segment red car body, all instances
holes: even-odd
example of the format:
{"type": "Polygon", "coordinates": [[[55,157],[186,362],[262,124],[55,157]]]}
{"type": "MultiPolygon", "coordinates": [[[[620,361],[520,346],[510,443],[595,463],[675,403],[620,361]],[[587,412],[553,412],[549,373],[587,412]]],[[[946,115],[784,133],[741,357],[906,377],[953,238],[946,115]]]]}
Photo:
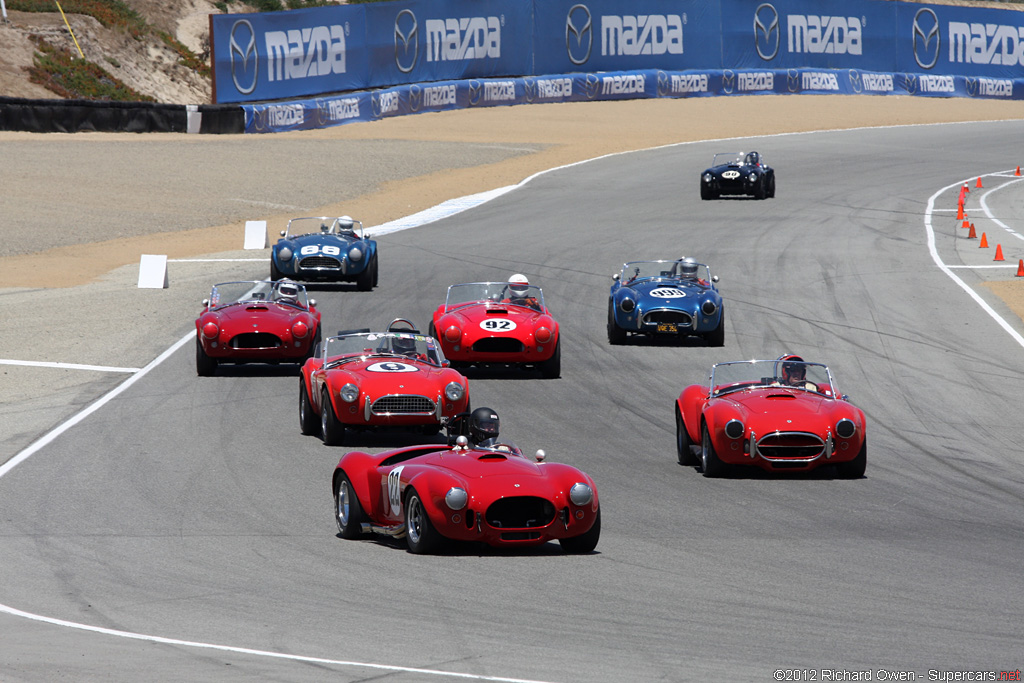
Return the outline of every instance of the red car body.
{"type": "Polygon", "coordinates": [[[866,466],[866,420],[863,411],[836,393],[834,380],[825,365],[805,362],[808,380],[792,387],[781,380],[777,367],[781,361],[743,361],[714,365],[711,384],[691,385],[682,390],[674,406],[677,430],[677,452],[680,465],[700,465],[707,477],[723,476],[730,466],[752,466],[774,472],[807,472],[826,465],[834,465],[840,477],[857,478],[863,476],[866,466]]]}
{"type": "Polygon", "coordinates": [[[202,376],[212,375],[219,363],[301,363],[310,355],[320,339],[321,312],[316,309],[315,301],[307,299],[305,287],[289,281],[243,281],[214,284],[210,298],[203,301],[205,309],[196,320],[196,359],[197,373],[202,376]]]}
{"type": "Polygon", "coordinates": [[[508,283],[500,282],[454,284],[450,287],[446,301],[434,312],[430,326],[431,334],[438,339],[447,358],[455,365],[492,365],[537,367],[545,378],[560,377],[560,345],[559,326],[544,304],[541,290],[534,286],[524,286],[527,297],[509,296],[508,283]]]}
{"type": "Polygon", "coordinates": [[[435,445],[409,447],[372,454],[353,450],[341,457],[332,479],[336,520],[343,538],[358,538],[370,532],[406,538],[411,552],[420,553],[436,551],[445,539],[482,542],[492,546],[535,546],[556,538],[567,553],[588,553],[596,547],[600,533],[600,509],[596,486],[588,475],[569,465],[543,462],[543,452],[539,451],[536,462],[527,459],[513,446],[488,448],[470,447],[462,436],[454,447],[435,445]]]}
{"type": "Polygon", "coordinates": [[[427,433],[436,433],[452,418],[469,408],[468,380],[459,372],[449,367],[435,340],[412,331],[404,332],[389,331],[384,333],[356,333],[327,338],[322,345],[322,349],[302,365],[300,384],[300,426],[304,434],[319,433],[327,445],[342,445],[347,429],[422,426],[427,433]],[[405,355],[391,347],[396,341],[416,346],[417,354],[405,355]]]}

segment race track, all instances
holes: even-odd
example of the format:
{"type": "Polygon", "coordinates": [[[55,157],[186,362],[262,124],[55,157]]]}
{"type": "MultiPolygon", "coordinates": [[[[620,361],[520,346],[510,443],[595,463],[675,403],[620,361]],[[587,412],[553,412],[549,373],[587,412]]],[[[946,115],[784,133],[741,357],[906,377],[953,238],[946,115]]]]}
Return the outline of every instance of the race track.
{"type": "MultiPolygon", "coordinates": [[[[1008,142],[1024,138],[1024,121],[831,132],[684,145],[610,157],[541,175],[497,200],[434,224],[381,237],[380,287],[370,293],[318,287],[326,329],[384,326],[393,317],[410,317],[424,328],[449,284],[528,274],[562,324],[562,379],[470,374],[472,403],[499,411],[503,437],[589,472],[598,484],[603,510],[601,540],[594,555],[566,557],[555,543],[518,553],[465,547],[441,556],[410,556],[399,542],[340,540],[331,512],[330,475],[342,452],[298,432],[296,372],[271,368],[224,369],[214,378],[196,378],[191,342],[0,479],[0,681],[381,681],[512,680],[575,682],[775,680],[775,669],[834,670],[885,672],[1014,671],[1024,663],[1024,451],[1019,444],[1024,347],[937,265],[929,251],[925,217],[933,194],[935,253],[945,266],[992,265],[992,251],[979,249],[953,219],[959,183],[986,174],[987,208],[1012,230],[1021,231],[1022,188],[1008,142]],[[684,385],[703,381],[715,361],[777,357],[786,351],[829,364],[840,389],[868,414],[869,461],[864,480],[748,475],[714,481],[676,463],[672,403],[684,385]],[[694,343],[608,346],[605,329],[608,286],[624,260],[696,256],[720,275],[727,319],[724,349],[694,343]],[[777,169],[778,191],[774,200],[698,200],[698,175],[716,151],[754,147],[777,169]]],[[[1014,269],[957,268],[952,271],[1019,334],[1024,326],[981,282],[1013,277],[1014,269]]],[[[1024,244],[977,211],[978,229],[998,230],[1007,265],[1024,256],[1024,244]]],[[[380,448],[422,438],[401,434],[356,436],[353,445],[380,448]]],[[[190,332],[190,318],[173,321],[166,346],[190,332]]],[[[247,276],[265,278],[265,264],[253,264],[247,276]]]]}

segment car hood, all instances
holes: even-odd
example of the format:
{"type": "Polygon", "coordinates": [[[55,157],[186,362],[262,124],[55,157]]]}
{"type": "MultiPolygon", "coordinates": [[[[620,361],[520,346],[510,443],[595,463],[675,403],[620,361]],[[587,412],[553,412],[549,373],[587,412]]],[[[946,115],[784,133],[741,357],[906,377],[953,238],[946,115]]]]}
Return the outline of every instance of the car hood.
{"type": "Polygon", "coordinates": [[[646,281],[631,285],[623,286],[633,293],[636,299],[641,300],[648,304],[655,303],[671,306],[682,306],[695,301],[710,288],[693,283],[688,283],[677,281],[670,281],[650,282],[646,281]]]}
{"type": "Polygon", "coordinates": [[[534,324],[544,313],[524,307],[497,303],[482,303],[469,306],[447,313],[445,318],[455,318],[461,326],[476,325],[486,319],[509,319],[515,321],[517,325],[534,324]]]}
{"type": "Polygon", "coordinates": [[[332,383],[353,381],[359,383],[392,383],[398,388],[395,393],[423,394],[433,399],[435,394],[444,389],[441,383],[450,373],[454,378],[454,371],[448,368],[442,368],[405,358],[377,356],[349,362],[327,370],[328,376],[332,383]]]}
{"type": "Polygon", "coordinates": [[[498,481],[508,478],[510,486],[526,478],[531,479],[545,476],[542,466],[517,455],[504,455],[498,452],[473,450],[463,451],[452,450],[439,452],[426,457],[424,463],[450,470],[467,479],[474,479],[486,477],[491,481],[498,481]]]}
{"type": "Polygon", "coordinates": [[[714,400],[732,404],[742,413],[744,422],[756,431],[762,432],[769,430],[783,429],[791,423],[794,429],[809,429],[819,422],[828,420],[836,401],[821,395],[801,390],[779,387],[737,392],[714,400]]]}
{"type": "Polygon", "coordinates": [[[334,245],[340,248],[344,248],[358,241],[354,239],[331,234],[310,233],[303,235],[291,237],[288,241],[293,243],[300,248],[307,245],[334,245]]]}
{"type": "Polygon", "coordinates": [[[254,325],[275,322],[287,323],[297,317],[307,312],[292,306],[273,303],[251,302],[249,303],[232,305],[219,310],[215,311],[222,325],[242,326],[248,324],[254,325]]]}

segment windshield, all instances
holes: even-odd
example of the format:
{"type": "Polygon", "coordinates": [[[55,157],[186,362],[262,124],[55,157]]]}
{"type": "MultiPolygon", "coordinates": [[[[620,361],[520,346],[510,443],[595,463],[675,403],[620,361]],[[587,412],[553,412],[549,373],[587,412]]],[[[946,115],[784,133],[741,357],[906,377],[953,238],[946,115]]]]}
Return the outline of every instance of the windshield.
{"type": "Polygon", "coordinates": [[[386,333],[360,333],[329,337],[323,344],[322,357],[327,365],[335,365],[348,361],[370,356],[403,357],[428,363],[440,367],[445,361],[442,351],[434,338],[420,334],[390,332],[386,333]]]}
{"type": "Polygon", "coordinates": [[[689,264],[690,272],[686,274],[680,272],[684,264],[679,260],[661,260],[657,261],[641,261],[629,262],[624,265],[619,278],[623,283],[628,284],[643,280],[684,279],[701,280],[704,285],[711,281],[710,269],[706,264],[694,263],[689,264]],[[695,271],[692,266],[696,266],[695,271]]]}
{"type": "Polygon", "coordinates": [[[304,286],[288,280],[273,281],[245,281],[220,283],[213,286],[209,300],[209,307],[213,309],[237,303],[264,302],[273,302],[291,305],[303,308],[308,308],[307,292],[304,286]]]}
{"type": "Polygon", "coordinates": [[[493,302],[527,307],[540,312],[543,307],[543,296],[540,288],[532,285],[515,284],[507,282],[483,282],[453,285],[449,287],[444,312],[447,313],[452,310],[471,304],[493,302]]]}
{"type": "Polygon", "coordinates": [[[314,233],[332,234],[341,236],[361,238],[363,227],[361,221],[345,217],[334,218],[330,217],[303,217],[290,220],[285,231],[285,237],[314,233]]]}
{"type": "Polygon", "coordinates": [[[742,152],[721,152],[714,155],[712,167],[729,164],[742,164],[745,154],[742,152]]]}
{"type": "Polygon", "coordinates": [[[752,360],[716,364],[712,368],[710,384],[712,396],[720,396],[734,392],[755,388],[784,386],[788,388],[818,393],[829,396],[837,395],[834,383],[828,367],[822,364],[796,361],[764,360],[752,360]]]}

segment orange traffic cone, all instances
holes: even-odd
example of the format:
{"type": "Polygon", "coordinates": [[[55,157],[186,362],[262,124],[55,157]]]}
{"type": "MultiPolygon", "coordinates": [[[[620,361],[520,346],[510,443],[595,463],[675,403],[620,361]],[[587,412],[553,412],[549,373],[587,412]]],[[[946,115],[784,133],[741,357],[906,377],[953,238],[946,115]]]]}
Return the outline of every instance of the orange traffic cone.
{"type": "Polygon", "coordinates": [[[963,222],[961,226],[962,228],[967,229],[971,227],[971,226],[965,215],[963,222]]]}
{"type": "Polygon", "coordinates": [[[1016,277],[1024,277],[1024,259],[1020,259],[1022,260],[1019,260],[1018,271],[1017,269],[1016,277]]]}
{"type": "Polygon", "coordinates": [[[981,177],[978,177],[976,183],[976,188],[981,188],[983,187],[981,179],[981,177]]]}
{"type": "Polygon", "coordinates": [[[956,220],[961,220],[965,219],[965,215],[964,210],[963,203],[962,201],[958,203],[957,215],[956,220]]]}
{"type": "Polygon", "coordinates": [[[987,237],[985,232],[983,232],[981,238],[980,245],[979,243],[979,248],[986,248],[989,246],[987,242],[987,237]]]}
{"type": "Polygon", "coordinates": [[[1013,175],[1017,176],[1021,176],[1021,172],[1019,164],[1016,168],[1015,174],[1013,175]]]}
{"type": "Polygon", "coordinates": [[[1005,261],[1001,247],[1001,244],[997,244],[997,246],[995,254],[994,261],[1005,261]]]}
{"type": "Polygon", "coordinates": [[[972,223],[971,222],[969,232],[968,239],[976,239],[977,237],[974,224],[972,223]]]}

